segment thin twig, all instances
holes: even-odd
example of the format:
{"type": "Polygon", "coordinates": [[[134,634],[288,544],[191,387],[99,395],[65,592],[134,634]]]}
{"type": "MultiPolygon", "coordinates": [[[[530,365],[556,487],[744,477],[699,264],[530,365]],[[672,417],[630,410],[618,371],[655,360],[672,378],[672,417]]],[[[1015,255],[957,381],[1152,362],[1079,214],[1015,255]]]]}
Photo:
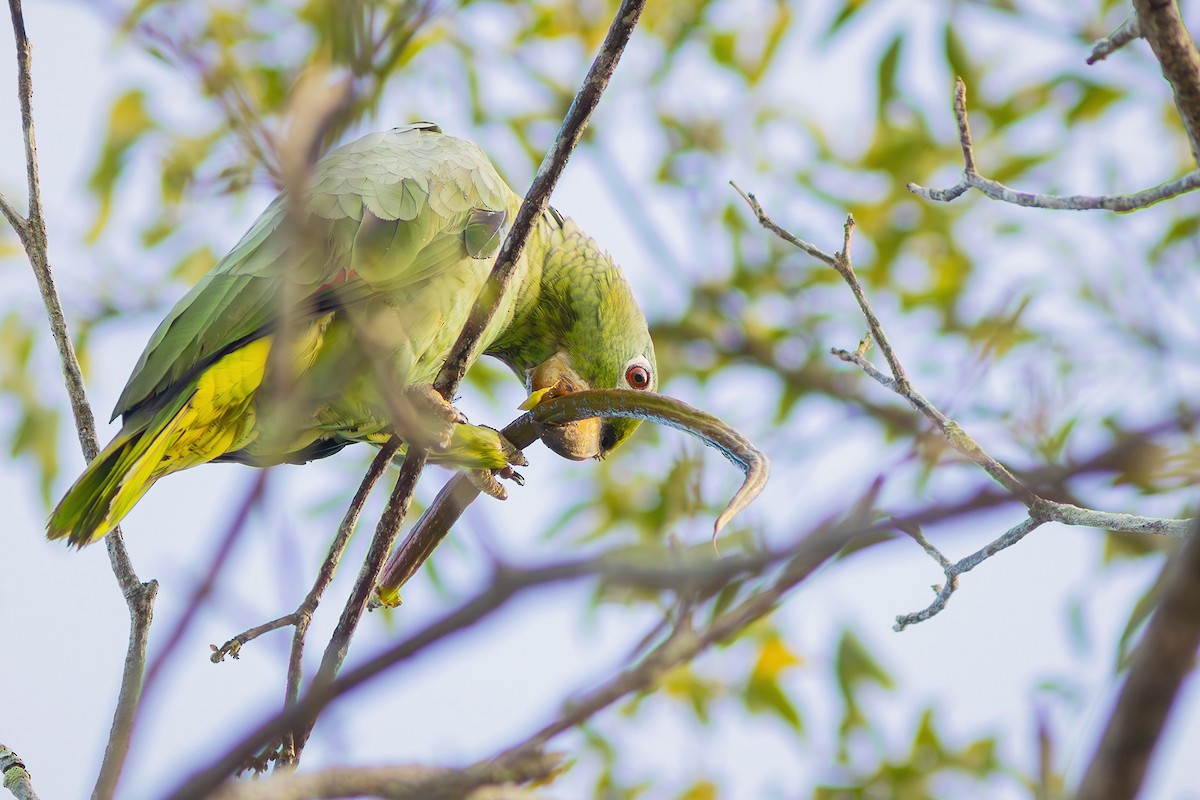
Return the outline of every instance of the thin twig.
{"type": "Polygon", "coordinates": [[[738,192],[751,208],[761,226],[772,232],[778,237],[831,267],[835,266],[836,260],[835,256],[829,255],[819,248],[795,236],[775,223],[764,211],[754,194],[745,192],[734,182],[730,180],[730,185],[738,192]]]}
{"type": "Polygon", "coordinates": [[[985,452],[972,437],[967,434],[958,423],[948,418],[912,386],[904,386],[880,372],[871,362],[858,354],[833,347],[830,352],[839,359],[856,365],[866,374],[904,398],[920,413],[935,424],[951,446],[982,469],[999,484],[1012,493],[1024,504],[1032,509],[1041,499],[1005,467],[985,452]]]}
{"type": "MultiPolygon", "coordinates": [[[[346,512],[310,591],[296,613],[297,620],[290,651],[285,696],[285,707],[294,706],[299,696],[303,673],[303,653],[307,632],[324,592],[332,581],[349,540],[357,525],[357,521],[371,491],[391,463],[400,443],[393,437],[382,446],[371,464],[346,512]]],[[[284,735],[279,754],[280,763],[287,765],[296,762],[296,750],[293,737],[289,733],[284,735]]]]}
{"type": "Polygon", "coordinates": [[[1162,597],[1133,656],[1130,670],[1103,735],[1076,795],[1076,800],[1130,800],[1139,794],[1147,768],[1183,682],[1193,673],[1200,640],[1200,527],[1199,523],[1179,550],[1166,564],[1162,597]]]}
{"type": "Polygon", "coordinates": [[[945,583],[937,589],[937,595],[931,604],[920,611],[897,616],[893,629],[899,632],[911,625],[926,621],[944,610],[951,596],[957,588],[959,575],[971,570],[1000,551],[1015,544],[1046,521],[1027,518],[981,549],[953,564],[949,564],[943,554],[922,538],[920,542],[927,553],[943,566],[945,583]]]}
{"type": "Polygon", "coordinates": [[[831,256],[817,247],[796,237],[775,223],[765,212],[754,194],[745,192],[731,181],[731,185],[740,194],[750,207],[761,225],[780,238],[838,271],[849,285],[868,323],[870,339],[864,339],[863,350],[871,338],[878,344],[893,372],[894,377],[903,386],[908,387],[908,378],[899,360],[895,355],[887,338],[882,332],[882,328],[869,303],[853,271],[850,249],[855,222],[848,214],[843,230],[843,250],[831,256]]]}
{"type": "MultiPolygon", "coordinates": [[[[388,467],[400,443],[393,437],[384,444],[376,455],[346,511],[310,591],[294,612],[243,631],[218,648],[214,646],[211,661],[218,663],[228,656],[237,659],[243,645],[271,631],[294,626],[285,691],[285,708],[294,705],[299,695],[303,674],[303,653],[308,629],[325,591],[331,583],[370,492],[388,467]]],[[[277,748],[268,745],[269,752],[260,753],[260,762],[266,764],[268,759],[275,759],[280,766],[295,763],[294,744],[291,735],[285,735],[277,748]]]]}
{"type": "Polygon", "coordinates": [[[473,363],[479,338],[498,310],[534,224],[543,214],[551,194],[566,163],[578,142],[612,75],[645,5],[645,0],[623,0],[600,48],[569,108],[551,149],[544,157],[497,258],[487,285],[476,300],[464,328],[447,357],[445,364],[435,380],[434,386],[448,400],[452,398],[469,364],[473,363]]]}
{"type": "Polygon", "coordinates": [[[17,800],[39,800],[33,788],[30,773],[18,755],[5,745],[0,744],[0,773],[3,777],[3,786],[11,792],[17,800]]]}
{"type": "Polygon", "coordinates": [[[955,185],[942,189],[924,187],[914,182],[908,184],[909,191],[926,199],[942,202],[954,201],[972,187],[992,199],[1020,206],[1051,210],[1104,210],[1118,212],[1137,210],[1200,188],[1200,170],[1192,171],[1177,179],[1133,194],[1092,196],[1084,195],[1061,196],[1017,191],[997,181],[983,177],[976,169],[966,107],[966,86],[960,77],[955,82],[954,101],[954,112],[959,131],[965,167],[963,176],[955,185]]]}
{"type": "Polygon", "coordinates": [[[275,619],[247,629],[236,635],[219,647],[215,645],[210,645],[212,652],[210,659],[214,664],[223,662],[227,658],[239,659],[241,647],[270,632],[295,625],[298,618],[298,613],[294,611],[275,619]]]}
{"type": "MultiPolygon", "coordinates": [[[[646,0],[623,0],[602,45],[568,111],[552,148],[546,155],[524,199],[487,280],[476,301],[461,332],[433,384],[447,401],[452,401],[468,365],[473,362],[480,337],[496,313],[512,279],[517,263],[534,223],[543,213],[551,193],[603,92],[640,16],[646,0]]],[[[427,453],[419,447],[410,446],[349,599],[325,650],[314,684],[330,684],[337,674],[345,657],[350,639],[367,607],[381,570],[403,521],[417,481],[427,459],[427,453]]],[[[306,720],[306,728],[295,733],[295,751],[298,758],[311,732],[312,720],[306,720]]]]}
{"type": "Polygon", "coordinates": [[[1096,42],[1087,60],[1089,66],[1105,59],[1110,55],[1135,40],[1142,37],[1139,19],[1136,13],[1130,15],[1121,25],[1110,34],[1096,42]]]}
{"type": "MultiPolygon", "coordinates": [[[[84,457],[89,463],[99,452],[93,412],[87,399],[82,376],[54,281],[48,253],[48,242],[40,190],[34,120],[32,109],[33,90],[32,85],[31,47],[25,29],[21,0],[8,0],[16,48],[18,79],[18,98],[21,115],[26,166],[29,214],[24,220],[7,201],[0,206],[17,233],[33,270],[48,317],[52,336],[55,342],[78,436],[84,457]]],[[[148,636],[158,582],[141,583],[124,545],[120,529],[116,528],[105,537],[111,566],[126,602],[130,617],[130,634],[115,711],[105,754],[92,798],[102,799],[112,797],[128,750],[133,721],[139,704],[148,636]]]]}
{"type": "MultiPolygon", "coordinates": [[[[730,638],[777,606],[784,593],[848,544],[858,541],[871,544],[897,529],[908,530],[956,519],[1013,501],[1009,494],[989,488],[954,504],[938,503],[908,515],[866,523],[860,520],[818,526],[785,549],[686,563],[673,558],[665,565],[648,563],[644,557],[632,560],[624,553],[521,570],[498,565],[490,584],[468,601],[364,663],[342,674],[331,684],[312,684],[294,707],[278,713],[242,737],[212,763],[200,770],[169,796],[173,800],[205,798],[250,756],[285,730],[314,719],[341,696],[377,678],[447,638],[498,611],[517,595],[543,587],[594,577],[614,586],[627,586],[649,591],[669,591],[678,596],[693,594],[707,596],[736,580],[758,575],[783,562],[784,566],[770,585],[750,595],[698,635],[701,648],[730,638]]],[[[599,689],[586,699],[592,714],[619,698],[599,689]]],[[[1083,472],[1110,460],[1106,451],[1087,461],[1083,472]]],[[[553,735],[548,725],[532,737],[553,735]]],[[[534,746],[530,739],[516,749],[534,746]]]]}

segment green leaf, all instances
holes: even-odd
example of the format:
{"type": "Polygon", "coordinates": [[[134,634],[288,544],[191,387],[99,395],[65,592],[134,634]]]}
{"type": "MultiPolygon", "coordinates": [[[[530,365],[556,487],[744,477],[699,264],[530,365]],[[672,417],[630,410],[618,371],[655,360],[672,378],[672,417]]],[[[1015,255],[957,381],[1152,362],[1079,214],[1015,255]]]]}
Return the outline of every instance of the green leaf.
{"type": "Polygon", "coordinates": [[[889,43],[879,63],[877,79],[878,93],[878,105],[877,118],[882,125],[887,116],[887,107],[897,93],[896,80],[896,75],[903,47],[903,34],[896,34],[889,43]]]}
{"type": "Polygon", "coordinates": [[[94,242],[101,233],[111,211],[114,190],[125,168],[128,153],[143,136],[156,128],[156,124],[145,108],[145,92],[138,87],[125,92],[114,101],[111,107],[107,134],[98,161],[88,181],[88,187],[100,201],[100,208],[92,227],[87,236],[89,243],[94,242]]]}

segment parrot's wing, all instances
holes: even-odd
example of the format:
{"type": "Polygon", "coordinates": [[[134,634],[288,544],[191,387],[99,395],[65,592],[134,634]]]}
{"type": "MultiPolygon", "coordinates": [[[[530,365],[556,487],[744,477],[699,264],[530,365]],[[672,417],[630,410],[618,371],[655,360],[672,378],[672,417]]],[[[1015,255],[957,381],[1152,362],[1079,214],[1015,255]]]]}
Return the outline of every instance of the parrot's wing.
{"type": "Polygon", "coordinates": [[[501,179],[484,153],[470,142],[441,134],[433,124],[420,123],[367,136],[331,152],[314,167],[304,215],[290,215],[283,195],[276,198],[229,253],[171,311],[152,336],[117,403],[112,418],[159,405],[224,354],[270,332],[281,317],[285,283],[297,305],[289,312],[306,319],[378,294],[401,292],[443,272],[494,257],[521,201],[501,179]],[[293,230],[297,219],[304,222],[304,231],[293,230]]]}

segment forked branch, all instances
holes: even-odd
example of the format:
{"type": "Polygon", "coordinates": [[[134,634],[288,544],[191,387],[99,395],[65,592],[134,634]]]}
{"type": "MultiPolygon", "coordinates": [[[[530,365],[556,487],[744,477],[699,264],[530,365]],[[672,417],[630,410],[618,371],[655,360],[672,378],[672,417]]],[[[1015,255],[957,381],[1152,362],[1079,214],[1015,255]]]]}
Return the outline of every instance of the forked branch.
{"type": "Polygon", "coordinates": [[[992,199],[1020,206],[1052,210],[1102,210],[1121,212],[1137,210],[1200,188],[1200,170],[1192,171],[1177,179],[1133,194],[1092,196],[1084,195],[1062,196],[1024,192],[1013,189],[997,181],[983,177],[977,170],[966,105],[966,87],[961,78],[956,78],[953,105],[964,162],[964,176],[955,184],[944,189],[928,188],[912,182],[908,184],[909,191],[928,200],[951,202],[973,188],[992,199]]]}
{"type": "MultiPolygon", "coordinates": [[[[850,287],[867,321],[868,335],[863,344],[874,341],[884,353],[893,372],[890,377],[865,358],[866,346],[860,346],[855,352],[833,347],[831,353],[841,360],[855,365],[871,378],[903,398],[938,429],[953,449],[979,467],[1028,509],[1028,517],[980,550],[955,563],[948,560],[916,531],[905,528],[943,569],[945,580],[933,602],[922,611],[898,616],[894,628],[898,630],[933,617],[943,609],[958,585],[957,578],[1018,541],[1038,527],[1048,522],[1118,531],[1156,534],[1177,537],[1186,536],[1191,520],[1157,518],[1100,511],[1045,499],[984,450],[958,423],[950,419],[911,385],[881,324],[872,310],[850,262],[849,247],[853,221],[848,219],[841,252],[830,255],[809,244],[796,245],[805,252],[836,269],[850,287]]],[[[770,220],[754,196],[738,189],[764,227],[793,244],[800,241],[770,220]]]]}
{"type": "MultiPolygon", "coordinates": [[[[8,0],[16,48],[19,105],[21,114],[27,179],[28,215],[24,217],[0,195],[0,210],[15,230],[31,265],[48,317],[84,458],[90,462],[99,452],[94,416],[86,396],[82,375],[65,319],[50,264],[46,228],[41,197],[32,102],[33,98],[31,56],[31,45],[26,34],[21,0],[8,0]]],[[[143,584],[136,574],[119,529],[115,529],[105,537],[110,563],[128,607],[131,631],[110,735],[93,795],[94,799],[112,797],[128,750],[134,718],[139,704],[146,656],[146,648],[157,584],[154,580],[143,584]]]]}

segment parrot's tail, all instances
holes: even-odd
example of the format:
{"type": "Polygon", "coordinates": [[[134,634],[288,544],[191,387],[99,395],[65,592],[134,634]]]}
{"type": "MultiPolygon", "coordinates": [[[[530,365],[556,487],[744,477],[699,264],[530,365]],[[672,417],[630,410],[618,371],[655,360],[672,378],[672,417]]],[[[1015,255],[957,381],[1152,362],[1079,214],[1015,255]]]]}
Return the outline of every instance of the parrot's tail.
{"type": "Polygon", "coordinates": [[[100,539],[114,528],[160,476],[165,444],[161,429],[151,432],[143,428],[127,432],[123,431],[93,460],[55,508],[47,524],[47,537],[52,540],[66,538],[71,546],[82,547],[100,539]]]}

